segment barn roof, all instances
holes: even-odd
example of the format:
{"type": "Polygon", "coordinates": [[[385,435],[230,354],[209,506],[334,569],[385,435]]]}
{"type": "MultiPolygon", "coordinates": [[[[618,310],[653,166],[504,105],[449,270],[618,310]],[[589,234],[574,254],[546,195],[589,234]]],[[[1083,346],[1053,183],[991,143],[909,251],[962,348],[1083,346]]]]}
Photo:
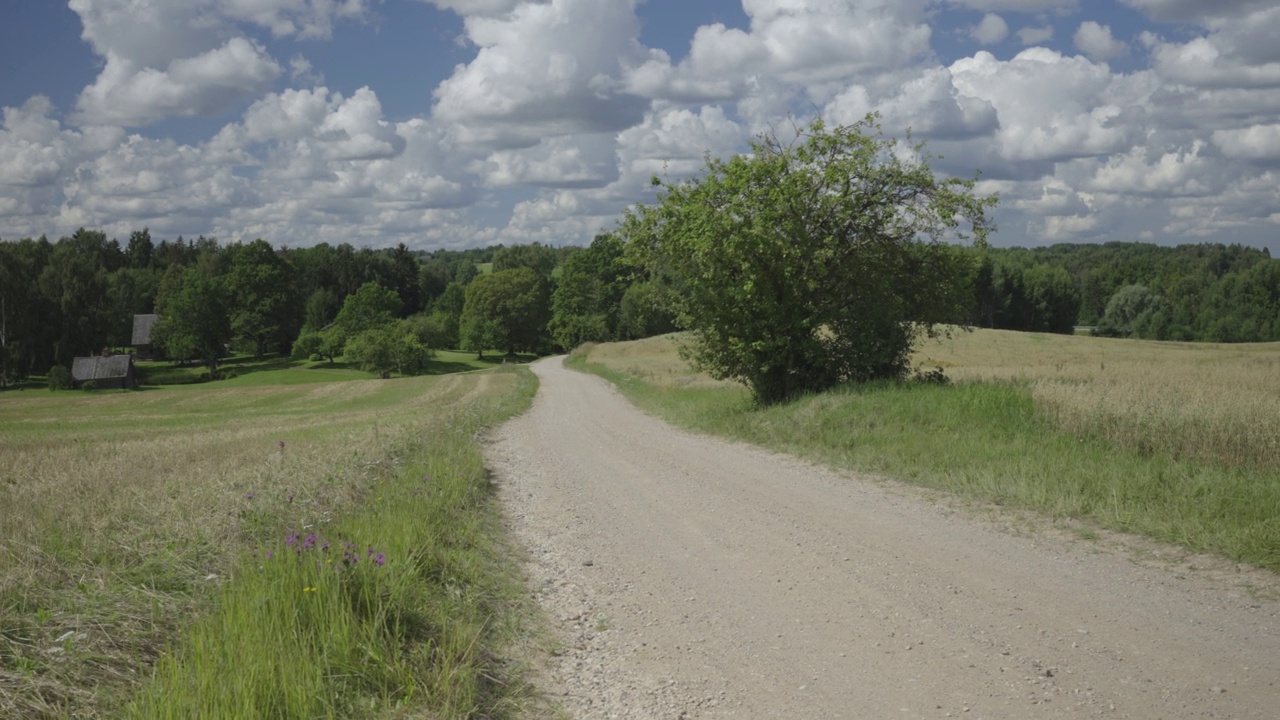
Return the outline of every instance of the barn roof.
{"type": "Polygon", "coordinates": [[[79,382],[94,380],[124,378],[128,377],[132,362],[131,355],[112,355],[100,357],[78,357],[74,358],[71,371],[73,380],[79,382]]]}
{"type": "Polygon", "coordinates": [[[133,317],[132,345],[136,347],[139,346],[152,344],[151,334],[153,328],[159,317],[157,314],[140,314],[133,317]]]}

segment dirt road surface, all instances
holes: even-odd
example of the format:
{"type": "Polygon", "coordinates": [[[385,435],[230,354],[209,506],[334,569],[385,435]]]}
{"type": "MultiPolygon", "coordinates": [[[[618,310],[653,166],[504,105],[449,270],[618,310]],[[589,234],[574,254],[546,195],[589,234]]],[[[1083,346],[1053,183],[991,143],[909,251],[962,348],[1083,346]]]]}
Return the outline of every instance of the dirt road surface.
{"type": "Polygon", "coordinates": [[[496,431],[488,455],[515,538],[527,549],[530,582],[560,642],[542,681],[570,716],[577,718],[1280,718],[1280,611],[1274,574],[1226,564],[1227,572],[1190,569],[1186,561],[1164,562],[1034,529],[1011,533],[1006,520],[887,482],[824,470],[786,456],[677,430],[635,409],[605,381],[567,370],[554,358],[533,365],[543,384],[531,411],[496,431]]]}

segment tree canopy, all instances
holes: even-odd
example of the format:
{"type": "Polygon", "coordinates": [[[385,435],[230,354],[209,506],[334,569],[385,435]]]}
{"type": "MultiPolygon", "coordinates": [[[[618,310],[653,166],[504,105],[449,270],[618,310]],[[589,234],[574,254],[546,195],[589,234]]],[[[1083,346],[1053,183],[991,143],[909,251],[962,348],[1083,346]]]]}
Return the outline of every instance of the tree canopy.
{"type": "Polygon", "coordinates": [[[973,180],[936,178],[921,145],[904,148],[882,137],[874,116],[853,125],[829,128],[818,120],[786,141],[769,132],[752,141],[750,154],[708,161],[703,176],[678,184],[661,183],[658,203],[627,216],[621,229],[644,264],[674,287],[671,299],[682,324],[694,332],[686,354],[715,377],[742,380],[760,402],[773,402],[847,381],[901,376],[907,369],[908,354],[919,334],[932,332],[937,324],[960,320],[970,311],[972,259],[946,241],[972,238],[981,245],[992,227],[987,216],[996,199],[975,196],[973,180]]]}
{"type": "Polygon", "coordinates": [[[466,289],[464,307],[461,319],[461,340],[464,349],[475,350],[480,356],[486,348],[499,348],[511,354],[521,351],[535,351],[540,343],[549,311],[549,293],[545,281],[531,268],[520,267],[512,269],[501,270],[477,277],[466,289]]]}

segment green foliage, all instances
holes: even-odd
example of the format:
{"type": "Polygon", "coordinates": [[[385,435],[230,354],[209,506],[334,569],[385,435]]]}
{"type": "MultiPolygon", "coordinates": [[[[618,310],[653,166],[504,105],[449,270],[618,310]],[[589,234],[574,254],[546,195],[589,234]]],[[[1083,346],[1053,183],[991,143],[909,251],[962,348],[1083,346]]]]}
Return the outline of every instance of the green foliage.
{"type": "Polygon", "coordinates": [[[361,369],[384,378],[389,378],[396,367],[396,335],[388,326],[365,331],[351,338],[346,345],[346,356],[358,364],[361,369]]]}
{"type": "Polygon", "coordinates": [[[182,361],[201,360],[214,371],[232,334],[227,307],[227,291],[220,278],[208,276],[196,267],[184,270],[175,266],[167,275],[169,282],[157,308],[160,318],[153,330],[153,341],[172,359],[182,361]]]}
{"type": "Polygon", "coordinates": [[[1159,302],[1158,298],[1144,285],[1136,284],[1126,286],[1117,291],[1108,302],[1105,313],[1095,330],[1095,334],[1116,337],[1127,337],[1133,334],[1137,323],[1144,315],[1153,311],[1159,302]]]}
{"type": "Polygon", "coordinates": [[[291,350],[291,357],[302,360],[321,357],[321,349],[324,338],[322,333],[311,330],[303,330],[293,344],[291,350]]]}
{"type": "Polygon", "coordinates": [[[334,325],[340,328],[349,335],[353,335],[364,330],[374,328],[394,322],[401,307],[401,300],[395,292],[375,282],[368,282],[363,285],[353,294],[346,298],[340,311],[334,321],[334,325]]]}
{"type": "Polygon", "coordinates": [[[403,320],[400,325],[403,332],[411,335],[422,345],[427,348],[445,348],[456,347],[457,342],[456,328],[450,336],[450,327],[447,317],[440,313],[425,314],[419,313],[403,320]]]}
{"type": "Polygon", "coordinates": [[[996,200],[975,197],[972,181],[935,178],[920,145],[912,148],[916,160],[894,152],[895,142],[881,138],[874,116],[854,125],[827,129],[819,120],[785,143],[770,132],[753,141],[750,154],[709,160],[703,177],[677,185],[663,184],[658,204],[627,217],[622,228],[637,255],[654,274],[669,278],[676,291],[671,298],[681,324],[695,332],[687,353],[716,378],[743,381],[758,401],[770,403],[847,381],[901,376],[907,369],[907,357],[918,335],[931,333],[935,324],[958,321],[968,310],[970,261],[944,240],[966,238],[959,225],[966,219],[976,240],[983,244],[990,227],[986,214],[996,200]]]}
{"type": "Polygon", "coordinates": [[[70,371],[66,366],[57,365],[50,369],[47,376],[48,389],[52,391],[70,389],[72,386],[72,376],[70,371]]]}
{"type": "Polygon", "coordinates": [[[314,291],[307,299],[305,305],[303,328],[313,330],[319,330],[327,326],[336,316],[341,307],[341,303],[334,292],[327,288],[321,288],[314,291]]]}
{"type": "Polygon", "coordinates": [[[616,339],[628,340],[644,338],[672,332],[678,329],[674,315],[670,310],[671,301],[669,297],[670,291],[657,280],[645,280],[633,284],[627,288],[620,301],[616,339]]]}
{"type": "Polygon", "coordinates": [[[463,348],[483,353],[485,348],[499,348],[512,355],[519,351],[534,351],[541,345],[549,314],[549,294],[546,281],[530,268],[522,267],[513,269],[501,270],[476,278],[466,289],[466,301],[460,323],[460,333],[463,348]]]}
{"type": "MultiPolygon", "coordinates": [[[[974,322],[987,327],[1024,330],[1048,330],[1037,320],[1045,316],[1036,309],[1029,274],[1037,266],[1065,270],[1080,299],[1075,323],[1097,326],[1100,334],[1162,340],[1229,342],[1262,342],[1280,340],[1280,261],[1273,260],[1266,250],[1216,244],[1165,247],[1140,243],[1111,242],[1102,244],[1063,244],[1040,248],[989,248],[983,252],[974,283],[974,322]],[[1118,314],[1107,320],[1107,305],[1125,288],[1137,285],[1145,286],[1152,296],[1150,306],[1124,319],[1118,314]]],[[[1059,279],[1052,283],[1064,305],[1068,304],[1059,279]]]]}
{"type": "Polygon", "coordinates": [[[358,364],[361,369],[387,379],[394,371],[406,375],[419,373],[435,354],[419,339],[411,322],[404,321],[395,325],[384,325],[361,333],[348,340],[345,355],[358,364]]]}
{"type": "Polygon", "coordinates": [[[394,289],[401,300],[401,306],[396,313],[400,317],[407,317],[423,310],[424,303],[420,278],[421,267],[418,261],[402,242],[391,253],[389,274],[390,286],[394,289]]]}
{"type": "Polygon", "coordinates": [[[543,278],[550,278],[557,264],[557,258],[554,250],[535,242],[527,245],[518,245],[499,249],[493,254],[492,267],[493,272],[521,268],[529,268],[543,278]]]}
{"type": "Polygon", "coordinates": [[[230,321],[234,336],[252,343],[258,357],[265,355],[270,343],[284,344],[295,333],[298,323],[298,297],[292,281],[293,275],[285,261],[277,255],[268,243],[260,239],[246,245],[233,245],[226,251],[231,255],[230,268],[226,278],[230,301],[230,321]]]}
{"type": "Polygon", "coordinates": [[[551,316],[548,329],[557,345],[567,350],[586,342],[618,339],[618,321],[622,299],[635,269],[626,262],[624,245],[618,236],[612,234],[598,235],[589,247],[572,254],[563,262],[551,302],[551,316]]]}
{"type": "Polygon", "coordinates": [[[1080,295],[1072,277],[1064,268],[1045,263],[1027,264],[1011,261],[984,248],[975,271],[973,283],[974,304],[971,318],[974,323],[984,327],[1036,332],[1072,333],[1080,313],[1080,295]]]}

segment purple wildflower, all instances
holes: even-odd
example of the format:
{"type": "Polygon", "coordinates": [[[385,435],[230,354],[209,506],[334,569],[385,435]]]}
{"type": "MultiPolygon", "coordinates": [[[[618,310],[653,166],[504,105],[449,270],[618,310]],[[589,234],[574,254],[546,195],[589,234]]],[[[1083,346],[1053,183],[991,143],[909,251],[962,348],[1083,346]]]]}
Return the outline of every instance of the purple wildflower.
{"type": "Polygon", "coordinates": [[[386,558],[384,553],[378,553],[373,561],[375,565],[379,566],[383,566],[385,564],[386,558]]]}
{"type": "Polygon", "coordinates": [[[295,545],[298,541],[299,537],[296,533],[291,533],[286,537],[285,542],[286,546],[291,547],[295,545]]]}
{"type": "Polygon", "coordinates": [[[245,493],[244,498],[247,500],[252,500],[255,494],[251,491],[245,493]]]}
{"type": "Polygon", "coordinates": [[[317,537],[315,533],[309,533],[303,542],[302,549],[309,549],[315,546],[317,541],[317,537]]]}
{"type": "Polygon", "coordinates": [[[265,559],[269,561],[273,559],[274,557],[274,552],[272,551],[266,551],[265,555],[265,559]]]}
{"type": "Polygon", "coordinates": [[[371,547],[369,547],[367,551],[367,556],[371,556],[375,553],[375,549],[371,547]]]}

